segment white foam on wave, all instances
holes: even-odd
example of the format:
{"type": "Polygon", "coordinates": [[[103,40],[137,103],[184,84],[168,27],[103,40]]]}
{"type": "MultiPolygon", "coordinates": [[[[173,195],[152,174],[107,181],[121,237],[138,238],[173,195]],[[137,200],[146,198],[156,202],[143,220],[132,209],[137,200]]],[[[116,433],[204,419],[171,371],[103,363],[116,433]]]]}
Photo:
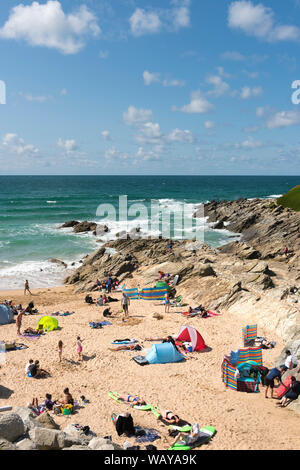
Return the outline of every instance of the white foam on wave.
{"type": "Polygon", "coordinates": [[[82,264],[78,261],[85,255],[83,255],[74,262],[74,267],[69,264],[67,268],[66,268],[59,264],[48,261],[25,261],[19,264],[0,269],[0,290],[24,289],[25,280],[28,279],[31,288],[52,287],[62,285],[64,279],[82,264]]]}
{"type": "Polygon", "coordinates": [[[47,202],[47,204],[56,204],[57,202],[58,201],[53,201],[49,200],[45,202],[47,202]]]}

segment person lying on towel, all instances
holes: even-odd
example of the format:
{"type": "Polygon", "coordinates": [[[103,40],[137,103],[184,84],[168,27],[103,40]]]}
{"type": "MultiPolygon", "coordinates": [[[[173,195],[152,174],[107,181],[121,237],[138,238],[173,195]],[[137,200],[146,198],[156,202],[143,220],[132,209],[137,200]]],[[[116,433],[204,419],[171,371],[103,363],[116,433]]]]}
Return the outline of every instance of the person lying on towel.
{"type": "Polygon", "coordinates": [[[141,351],[142,349],[142,347],[138,344],[133,344],[131,345],[121,345],[115,348],[107,348],[111,351],[131,350],[134,351],[141,351]]]}
{"type": "Polygon", "coordinates": [[[125,403],[129,403],[133,405],[132,406],[138,405],[139,406],[143,406],[147,404],[144,400],[137,396],[125,395],[123,396],[118,396],[118,399],[125,402],[125,403]]]}

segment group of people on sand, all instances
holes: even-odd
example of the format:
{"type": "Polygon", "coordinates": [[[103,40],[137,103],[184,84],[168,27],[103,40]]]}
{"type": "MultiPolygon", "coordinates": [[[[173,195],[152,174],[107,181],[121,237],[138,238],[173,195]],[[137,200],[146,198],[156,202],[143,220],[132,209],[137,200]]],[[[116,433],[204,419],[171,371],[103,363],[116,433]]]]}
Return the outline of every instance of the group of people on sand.
{"type": "MultiPolygon", "coordinates": [[[[157,409],[158,416],[159,414],[159,419],[166,424],[170,425],[174,424],[178,424],[181,420],[178,415],[172,412],[173,411],[166,410],[158,411],[157,409]]],[[[131,405],[134,406],[145,406],[147,405],[146,401],[137,396],[125,395],[118,395],[118,400],[131,405]]]]}
{"type": "Polygon", "coordinates": [[[25,368],[25,372],[28,377],[37,378],[45,378],[50,377],[50,373],[40,367],[39,360],[36,360],[30,359],[28,363],[26,364],[25,368]]]}
{"type": "Polygon", "coordinates": [[[104,277],[106,277],[106,280],[101,282],[98,278],[93,286],[92,285],[91,291],[96,291],[105,290],[107,294],[111,292],[111,291],[116,289],[119,285],[119,283],[118,279],[114,279],[112,276],[111,272],[108,272],[104,271],[104,277]]]}
{"type": "MultiPolygon", "coordinates": [[[[275,367],[268,371],[268,372],[264,378],[264,384],[266,387],[265,394],[265,398],[268,398],[268,391],[271,387],[271,398],[274,398],[275,379],[278,384],[282,384],[282,375],[289,370],[291,370],[297,367],[295,363],[292,355],[290,350],[285,350],[286,358],[285,363],[279,366],[279,368],[275,367]]],[[[285,407],[292,401],[297,399],[300,395],[300,381],[296,380],[296,377],[292,376],[290,385],[286,392],[277,404],[281,407],[285,407]]],[[[300,368],[297,372],[300,373],[300,368]]]]}
{"type": "Polygon", "coordinates": [[[74,400],[69,390],[69,388],[65,388],[63,392],[63,397],[59,400],[52,400],[52,395],[48,393],[45,396],[45,400],[40,405],[37,398],[33,398],[31,403],[27,405],[30,408],[38,415],[45,411],[52,411],[56,408],[54,407],[60,408],[64,406],[69,405],[74,406],[74,400]]]}

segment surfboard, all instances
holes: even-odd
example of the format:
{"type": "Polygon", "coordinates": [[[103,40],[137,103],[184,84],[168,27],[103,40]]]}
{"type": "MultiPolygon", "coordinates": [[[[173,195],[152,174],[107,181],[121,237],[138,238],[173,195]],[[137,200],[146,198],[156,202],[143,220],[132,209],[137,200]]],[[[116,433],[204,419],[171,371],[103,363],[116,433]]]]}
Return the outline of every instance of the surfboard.
{"type": "Polygon", "coordinates": [[[173,430],[176,430],[180,432],[190,432],[191,430],[191,426],[189,425],[185,425],[181,427],[176,425],[169,425],[169,428],[173,430]]]}
{"type": "Polygon", "coordinates": [[[199,437],[196,442],[195,442],[191,444],[184,443],[183,441],[179,441],[174,444],[174,446],[172,446],[167,450],[190,450],[196,447],[198,447],[210,441],[210,440],[214,435],[216,433],[216,429],[213,427],[209,426],[200,429],[199,437]]]}
{"type": "Polygon", "coordinates": [[[284,380],[283,384],[280,385],[276,390],[276,395],[278,399],[281,399],[286,392],[288,391],[291,384],[291,378],[292,376],[290,375],[284,380]]]}

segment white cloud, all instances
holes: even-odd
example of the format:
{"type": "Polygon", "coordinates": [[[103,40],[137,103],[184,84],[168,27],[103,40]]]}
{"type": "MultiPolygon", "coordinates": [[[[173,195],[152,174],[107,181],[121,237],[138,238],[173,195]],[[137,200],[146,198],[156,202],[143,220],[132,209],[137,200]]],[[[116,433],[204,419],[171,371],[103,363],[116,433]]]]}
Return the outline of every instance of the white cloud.
{"type": "Polygon", "coordinates": [[[10,153],[18,155],[31,156],[35,156],[38,154],[39,150],[34,145],[30,144],[25,144],[24,139],[20,138],[17,134],[13,133],[8,133],[3,137],[2,144],[5,149],[9,151],[10,153]]]}
{"type": "Polygon", "coordinates": [[[145,70],[143,73],[143,77],[145,85],[149,86],[150,85],[153,83],[158,82],[160,82],[160,74],[158,73],[150,73],[149,71],[145,70]]]}
{"type": "Polygon", "coordinates": [[[166,79],[162,80],[160,77],[161,73],[152,73],[146,70],[143,73],[144,84],[148,86],[152,84],[153,83],[159,83],[166,87],[181,87],[185,85],[185,81],[181,80],[173,79],[166,79]]]}
{"type": "Polygon", "coordinates": [[[190,0],[171,0],[171,8],[166,9],[158,8],[147,9],[137,8],[132,15],[129,20],[131,32],[133,35],[137,37],[149,34],[156,34],[163,30],[172,31],[177,31],[180,29],[190,27],[190,0]]]}
{"type": "MultiPolygon", "coordinates": [[[[199,89],[198,91],[193,92],[191,95],[191,100],[189,104],[185,105],[179,109],[181,112],[191,114],[198,114],[207,113],[213,110],[214,106],[202,96],[202,95],[199,89]]],[[[171,109],[174,111],[178,110],[176,106],[171,109]]]]}
{"type": "Polygon", "coordinates": [[[67,91],[65,88],[61,90],[60,93],[62,96],[63,96],[67,95],[67,91]]]}
{"type": "Polygon", "coordinates": [[[216,97],[220,97],[226,93],[230,90],[230,87],[220,76],[216,75],[210,75],[206,80],[207,83],[213,85],[214,89],[209,91],[208,94],[216,97]]]}
{"type": "Polygon", "coordinates": [[[237,61],[240,62],[246,60],[246,57],[240,53],[236,51],[225,51],[221,56],[222,59],[225,60],[237,61]]]}
{"type": "Polygon", "coordinates": [[[261,141],[256,141],[251,137],[247,137],[249,138],[240,143],[235,145],[236,148],[249,149],[253,149],[261,147],[263,145],[261,141]]]}
{"type": "Polygon", "coordinates": [[[128,110],[127,111],[123,113],[123,119],[126,125],[134,125],[143,123],[152,119],[153,115],[152,110],[148,109],[141,109],[136,108],[133,106],[129,106],[128,110]]]}
{"type": "Polygon", "coordinates": [[[60,138],[59,138],[57,142],[57,146],[62,149],[68,154],[75,152],[77,149],[78,151],[78,146],[75,140],[74,139],[70,139],[64,140],[60,138]]]}
{"type": "Polygon", "coordinates": [[[241,1],[233,1],[229,7],[228,22],[229,26],[234,29],[240,29],[246,34],[270,42],[287,41],[285,40],[300,41],[300,28],[290,25],[277,25],[275,21],[275,16],[272,9],[261,4],[254,5],[251,1],[241,0],[241,1]]]}
{"type": "Polygon", "coordinates": [[[162,132],[158,123],[146,122],[148,123],[143,124],[141,128],[139,129],[140,133],[136,137],[136,141],[142,144],[157,144],[161,143],[161,138],[162,140],[163,136],[162,132]]]}
{"type": "Polygon", "coordinates": [[[263,116],[265,113],[265,108],[263,107],[258,107],[256,110],[256,116],[259,117],[263,117],[263,116]]]}
{"type": "Polygon", "coordinates": [[[186,81],[182,80],[173,79],[169,80],[166,79],[162,81],[163,86],[166,87],[181,87],[185,86],[185,82],[186,81]]]}
{"type": "Polygon", "coordinates": [[[250,98],[260,96],[263,92],[263,90],[261,86],[254,87],[244,86],[241,91],[240,93],[240,97],[245,100],[250,98]]]}
{"type": "Polygon", "coordinates": [[[107,130],[103,130],[101,133],[102,136],[104,140],[109,141],[111,141],[112,140],[110,132],[107,130]]]}
{"type": "Polygon", "coordinates": [[[194,137],[190,130],[181,130],[177,128],[173,130],[167,135],[166,139],[172,142],[191,143],[195,142],[194,141],[194,137]]]}
{"type": "Polygon", "coordinates": [[[268,118],[266,122],[266,127],[270,129],[283,128],[292,126],[300,124],[300,113],[299,111],[295,111],[291,110],[293,111],[287,111],[277,112],[270,116],[268,118]]]}
{"type": "Polygon", "coordinates": [[[215,123],[212,121],[206,121],[204,124],[205,128],[209,130],[212,130],[216,128],[215,123]]]}
{"type": "Polygon", "coordinates": [[[158,33],[161,29],[162,25],[161,21],[157,12],[149,11],[148,13],[145,9],[137,8],[129,20],[132,34],[137,37],[142,35],[158,33]]]}
{"type": "Polygon", "coordinates": [[[95,37],[99,35],[101,31],[97,23],[95,15],[83,4],[75,13],[65,14],[59,1],[55,0],[48,0],[46,4],[41,4],[35,0],[31,5],[26,6],[22,4],[16,6],[11,10],[9,18],[0,30],[0,38],[7,39],[12,39],[24,41],[33,46],[41,46],[56,49],[65,54],[74,54],[81,50],[85,44],[85,38],[91,35],[95,37]]]}

